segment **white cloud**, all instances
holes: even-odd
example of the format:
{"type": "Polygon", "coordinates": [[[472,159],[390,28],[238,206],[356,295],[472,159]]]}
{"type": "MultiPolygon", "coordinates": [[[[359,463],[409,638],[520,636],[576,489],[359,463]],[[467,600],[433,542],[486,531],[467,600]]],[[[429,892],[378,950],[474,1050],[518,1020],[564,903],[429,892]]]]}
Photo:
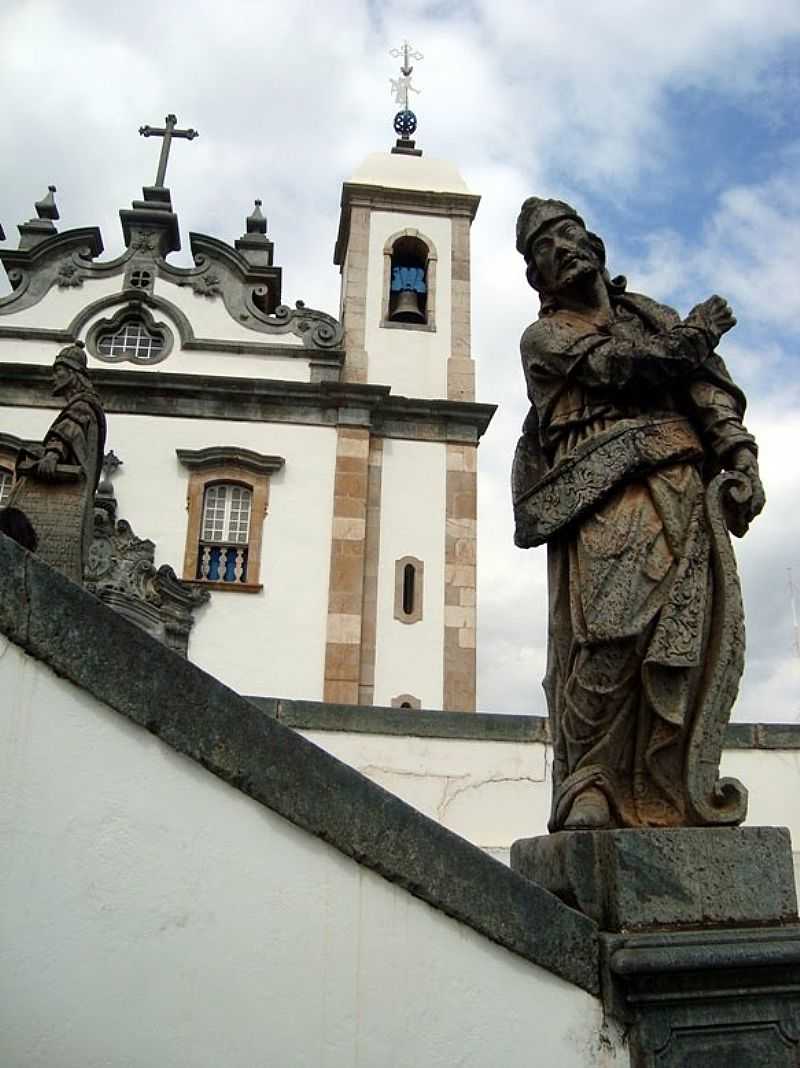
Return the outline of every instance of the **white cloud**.
{"type": "Polygon", "coordinates": [[[520,331],[536,315],[537,297],[527,288],[513,238],[517,206],[531,192],[570,199],[607,239],[613,268],[630,273],[631,285],[683,309],[717,289],[731,297],[742,324],[725,345],[726,356],[752,396],[751,423],[763,438],[770,509],[741,546],[742,572],[750,615],[753,687],[742,690],[748,709],[769,678],[791,678],[783,634],[767,607],[797,549],[797,484],[792,465],[800,373],[786,338],[796,331],[800,293],[794,249],[800,245],[800,208],[791,153],[770,162],[759,185],[748,187],[728,175],[712,219],[700,235],[682,233],[681,204],[655,233],[633,211],[642,199],[672,196],[684,132],[670,108],[676,92],[713,93],[779,127],[795,122],[796,84],[776,60],[800,32],[800,9],[794,0],[675,0],[614,0],[604,6],[576,0],[540,0],[535,6],[500,0],[444,5],[415,0],[395,5],[340,0],[276,4],[176,0],[147,8],[146,26],[129,4],[107,0],[31,0],[0,7],[0,137],[4,168],[0,218],[12,243],[15,223],[28,219],[49,182],[57,184],[63,227],[101,225],[109,255],[122,249],[118,214],[153,177],[158,146],[136,134],[140,124],[158,124],[169,110],[201,132],[197,141],[175,145],[168,178],[182,225],[185,263],[190,229],[232,240],[240,234],[254,197],[261,196],[284,275],[284,296],[336,312],[339,276],[331,262],[341,183],[368,152],[389,148],[394,107],[388,84],[396,65],[386,52],[407,37],[426,55],[417,66],[419,142],[427,154],[454,159],[483,199],[473,231],[473,317],[480,399],[501,404],[481,449],[480,634],[480,703],[497,711],[544,710],[539,681],[543,670],[546,622],[543,552],[522,552],[512,547],[508,469],[526,405],[517,349],[520,331]],[[603,224],[612,210],[623,233],[603,224]]]}

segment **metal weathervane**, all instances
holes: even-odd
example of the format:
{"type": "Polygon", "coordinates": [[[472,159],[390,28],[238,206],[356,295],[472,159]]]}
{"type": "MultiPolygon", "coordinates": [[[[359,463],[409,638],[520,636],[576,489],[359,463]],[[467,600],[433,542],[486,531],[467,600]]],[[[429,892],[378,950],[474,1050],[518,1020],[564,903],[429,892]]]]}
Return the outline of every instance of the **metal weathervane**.
{"type": "Polygon", "coordinates": [[[409,42],[405,41],[401,49],[392,49],[389,54],[395,58],[402,58],[399,78],[390,78],[391,90],[395,97],[395,102],[401,106],[401,110],[394,116],[394,130],[399,136],[407,140],[415,132],[417,125],[417,117],[409,107],[409,92],[419,93],[421,91],[412,85],[412,78],[413,68],[411,61],[418,61],[424,58],[423,54],[413,49],[409,42]]]}

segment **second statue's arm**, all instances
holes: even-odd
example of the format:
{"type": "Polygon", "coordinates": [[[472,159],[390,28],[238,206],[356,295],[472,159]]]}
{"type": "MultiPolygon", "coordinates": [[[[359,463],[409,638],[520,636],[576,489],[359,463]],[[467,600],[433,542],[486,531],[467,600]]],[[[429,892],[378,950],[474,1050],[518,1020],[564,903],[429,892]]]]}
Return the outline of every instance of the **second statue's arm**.
{"type": "Polygon", "coordinates": [[[618,336],[599,333],[582,336],[565,354],[571,360],[566,374],[571,380],[589,387],[621,388],[638,383],[655,388],[680,378],[690,378],[701,364],[712,354],[721,336],[737,322],[729,306],[721,297],[713,296],[693,309],[685,320],[677,322],[669,330],[634,340],[618,336]]]}

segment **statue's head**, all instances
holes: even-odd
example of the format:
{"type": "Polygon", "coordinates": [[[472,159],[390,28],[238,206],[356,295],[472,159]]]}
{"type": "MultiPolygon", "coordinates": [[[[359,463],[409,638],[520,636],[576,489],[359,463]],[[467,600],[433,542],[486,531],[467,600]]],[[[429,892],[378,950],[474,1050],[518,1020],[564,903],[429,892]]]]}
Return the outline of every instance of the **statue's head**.
{"type": "Polygon", "coordinates": [[[530,197],[523,204],[516,224],[517,249],[525,258],[527,266],[526,275],[530,285],[546,297],[551,297],[588,274],[605,272],[605,248],[601,239],[587,230],[584,221],[574,208],[563,201],[530,197]]]}
{"type": "Polygon", "coordinates": [[[54,387],[53,392],[57,394],[74,392],[81,389],[91,389],[87,371],[87,361],[84,342],[79,340],[74,343],[62,349],[55,358],[53,370],[54,376],[54,387]]]}

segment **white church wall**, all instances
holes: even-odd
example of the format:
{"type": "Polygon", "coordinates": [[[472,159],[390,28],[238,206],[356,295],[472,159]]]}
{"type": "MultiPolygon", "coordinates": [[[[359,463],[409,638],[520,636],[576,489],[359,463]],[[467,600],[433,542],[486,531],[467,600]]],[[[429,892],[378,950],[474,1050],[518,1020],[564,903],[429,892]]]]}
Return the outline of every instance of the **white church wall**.
{"type": "MultiPolygon", "coordinates": [[[[310,730],[301,730],[303,735],[440,823],[507,863],[511,845],[516,839],[547,833],[552,784],[552,748],[539,743],[310,730]]],[[[753,749],[724,751],[721,774],[737,776],[749,788],[748,826],[788,826],[792,837],[796,871],[800,880],[800,750],[753,749]]]]}
{"type": "Polygon", "coordinates": [[[800,750],[777,750],[760,748],[738,750],[730,749],[724,752],[721,764],[721,773],[739,778],[749,790],[749,799],[747,825],[786,825],[791,832],[796,861],[800,860],[800,750]]]}
{"type": "MultiPolygon", "coordinates": [[[[156,544],[156,564],[168,563],[181,577],[187,536],[186,497],[189,471],[176,458],[176,448],[195,450],[215,445],[241,447],[286,458],[285,466],[270,478],[268,512],[264,521],[259,594],[213,589],[210,603],[198,611],[189,644],[189,659],[240,692],[322,699],[336,437],[335,428],[178,418],[162,419],[116,414],[109,421],[108,446],[124,461],[113,480],[119,516],[129,521],[137,537],[150,539],[156,544]]],[[[0,409],[0,429],[24,438],[41,439],[52,420],[52,410],[0,409]]]]}
{"type": "Polygon", "coordinates": [[[180,309],[190,321],[197,337],[254,342],[267,341],[272,344],[283,345],[303,349],[301,337],[291,333],[268,335],[254,331],[230,316],[226,309],[221,297],[210,298],[194,292],[190,286],[182,286],[158,277],[154,284],[154,294],[162,297],[180,309]]]}
{"type": "MultiPolygon", "coordinates": [[[[284,347],[287,356],[267,354],[182,350],[180,332],[174,318],[159,308],[152,311],[156,323],[164,323],[172,333],[173,343],[171,351],[164,361],[150,365],[123,362],[112,365],[127,369],[162,371],[220,376],[248,377],[303,382],[310,381],[310,359],[313,354],[296,334],[267,334],[248,329],[230,317],[220,297],[212,300],[194,293],[192,289],[157,280],[154,291],[173,304],[187,316],[196,338],[284,347]]],[[[122,296],[122,276],[86,281],[82,287],[60,289],[54,286],[35,306],[0,318],[0,326],[66,330],[77,315],[93,302],[107,296],[122,296]]],[[[0,361],[50,364],[64,343],[28,338],[24,340],[0,338],[0,361]]],[[[82,326],[79,336],[84,341],[93,323],[114,316],[125,303],[121,303],[100,311],[82,326]]],[[[88,353],[89,368],[110,365],[88,353]]]]}
{"type": "MultiPolygon", "coordinates": [[[[239,377],[304,382],[310,381],[310,365],[307,351],[299,348],[300,355],[283,357],[269,354],[217,352],[181,349],[180,335],[176,325],[168,314],[158,311],[154,317],[157,323],[164,323],[172,331],[174,342],[172,350],[164,360],[155,364],[109,363],[94,357],[87,349],[87,362],[89,370],[111,367],[150,372],[173,372],[197,375],[239,377]]],[[[51,366],[58,353],[66,343],[27,338],[23,341],[18,339],[0,338],[0,361],[51,366]]],[[[95,321],[106,318],[118,309],[112,308],[93,317],[80,332],[80,339],[85,341],[89,329],[95,321]]],[[[264,335],[256,335],[249,340],[264,341],[264,335]]]]}
{"type": "Polygon", "coordinates": [[[397,212],[373,211],[370,217],[369,258],[366,304],[365,342],[369,361],[368,370],[370,382],[390,385],[394,394],[418,398],[445,398],[447,394],[447,360],[451,353],[451,220],[444,217],[397,212]],[[436,331],[381,328],[384,291],[384,245],[389,238],[407,228],[417,230],[433,242],[437,252],[435,307],[436,331]]]}
{"type": "MultiPolygon", "coordinates": [[[[118,275],[110,277],[86,280],[82,286],[61,288],[54,286],[36,303],[27,309],[0,317],[0,324],[7,326],[23,326],[41,329],[66,329],[74,318],[89,304],[104,297],[119,294],[122,287],[122,276],[118,275]]],[[[24,360],[28,361],[28,345],[25,341],[24,346],[25,355],[24,360]]]]}
{"type": "MultiPolygon", "coordinates": [[[[0,337],[0,360],[3,364],[10,363],[20,363],[51,366],[58,352],[64,347],[64,343],[39,339],[26,339],[22,341],[18,339],[0,337]]],[[[0,318],[0,326],[7,325],[8,320],[4,321],[0,318]]]]}
{"type": "Polygon", "coordinates": [[[0,815],[3,966],[0,970],[0,1003],[3,1007],[2,1061],[19,1068],[58,1064],[59,1068],[219,1068],[249,1068],[257,1062],[278,1066],[437,1068],[529,1067],[533,1062],[568,1068],[620,1068],[630,1062],[615,1036],[604,1029],[599,1001],[442,914],[226,785],[143,730],[120,717],[4,640],[0,653],[0,692],[15,694],[0,720],[0,815]]]}
{"type": "MultiPolygon", "coordinates": [[[[278,356],[250,353],[233,353],[218,351],[182,350],[180,332],[173,316],[156,308],[152,313],[156,324],[164,324],[172,334],[173,344],[170,353],[160,362],[149,364],[135,364],[125,361],[112,364],[93,356],[87,349],[89,369],[113,366],[123,369],[153,372],[171,372],[201,375],[241,377],[307,382],[310,378],[310,367],[307,352],[299,344],[292,347],[300,356],[278,356]]],[[[196,337],[208,337],[218,340],[227,336],[219,331],[225,320],[232,321],[219,301],[213,315],[215,333],[203,334],[202,323],[191,317],[195,312],[184,309],[192,325],[196,337]]],[[[121,305],[102,310],[86,322],[80,332],[81,339],[85,340],[93,324],[115,315],[121,305]]],[[[273,337],[247,331],[247,342],[273,342],[273,337]]],[[[170,301],[176,292],[185,298],[184,290],[170,285],[170,301]]],[[[198,301],[206,298],[196,297],[189,296],[198,301]]],[[[180,301],[173,301],[180,309],[180,301]]]]}
{"type": "Polygon", "coordinates": [[[394,697],[408,693],[419,699],[424,707],[441,707],[444,677],[443,652],[444,616],[444,558],[446,446],[438,443],[385,439],[383,447],[374,702],[379,705],[389,705],[394,697]],[[407,556],[415,557],[424,563],[422,619],[408,625],[394,618],[396,561],[407,556]]]}
{"type": "Polygon", "coordinates": [[[505,860],[514,840],[545,832],[549,809],[549,753],[543,744],[367,734],[334,731],[302,730],[304,736],[454,832],[505,860]]]}

